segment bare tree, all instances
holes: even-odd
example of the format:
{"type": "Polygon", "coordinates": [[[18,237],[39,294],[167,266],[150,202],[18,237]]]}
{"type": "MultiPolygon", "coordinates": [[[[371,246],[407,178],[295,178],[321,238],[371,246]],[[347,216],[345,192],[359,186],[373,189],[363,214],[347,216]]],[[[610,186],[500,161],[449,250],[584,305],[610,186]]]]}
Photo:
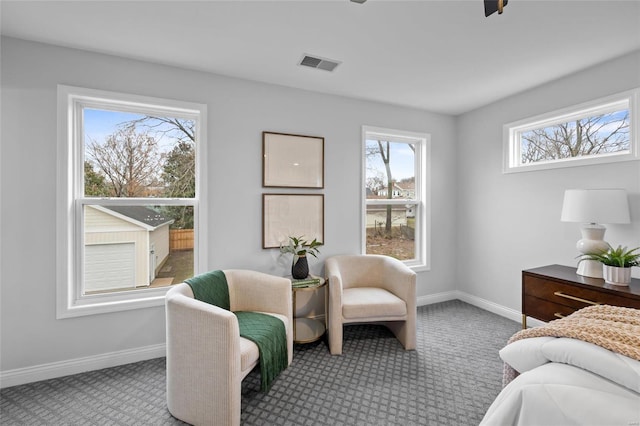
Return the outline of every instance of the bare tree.
{"type": "MultiPolygon", "coordinates": [[[[367,156],[375,156],[379,155],[384,165],[386,176],[385,182],[387,190],[386,198],[392,200],[394,183],[390,166],[390,142],[377,140],[377,144],[373,146],[367,146],[366,153],[367,156]]],[[[386,208],[385,233],[390,236],[391,235],[392,221],[392,207],[389,203],[386,208]]]]}
{"type": "Polygon", "coordinates": [[[126,122],[122,126],[133,127],[143,129],[145,133],[152,134],[158,142],[166,137],[170,139],[174,145],[171,151],[167,154],[163,165],[162,176],[165,185],[164,196],[172,198],[179,197],[195,197],[195,143],[196,137],[194,120],[159,116],[144,116],[144,117],[126,122]]]}
{"type": "Polygon", "coordinates": [[[367,189],[372,194],[378,194],[381,188],[385,187],[385,178],[384,174],[379,172],[376,170],[372,170],[371,175],[367,176],[365,184],[367,189]]]}
{"type": "Polygon", "coordinates": [[[137,133],[134,126],[122,126],[102,144],[94,140],[89,141],[86,147],[86,152],[89,157],[108,181],[112,190],[112,197],[133,197],[154,195],[153,188],[159,186],[159,171],[161,167],[163,158],[158,149],[156,140],[152,137],[145,133],[137,133]]]}
{"type": "Polygon", "coordinates": [[[145,116],[141,118],[123,123],[124,126],[128,126],[146,128],[148,133],[153,133],[158,140],[163,136],[168,136],[177,141],[195,144],[196,137],[195,132],[195,122],[190,119],[184,119],[172,117],[154,116],[145,116]]]}
{"type": "Polygon", "coordinates": [[[523,163],[533,163],[538,161],[562,159],[580,156],[617,152],[622,150],[629,149],[629,119],[627,110],[622,117],[618,117],[621,112],[608,113],[528,131],[522,134],[522,151],[521,158],[523,163]]]}
{"type": "MultiPolygon", "coordinates": [[[[164,186],[162,196],[170,198],[186,198],[195,197],[195,187],[196,121],[188,119],[160,116],[145,116],[138,119],[127,122],[123,125],[139,128],[152,135],[160,142],[164,138],[169,138],[174,146],[165,156],[161,175],[164,186]]],[[[193,206],[165,206],[161,209],[175,220],[171,227],[182,229],[194,229],[193,206]]]]}

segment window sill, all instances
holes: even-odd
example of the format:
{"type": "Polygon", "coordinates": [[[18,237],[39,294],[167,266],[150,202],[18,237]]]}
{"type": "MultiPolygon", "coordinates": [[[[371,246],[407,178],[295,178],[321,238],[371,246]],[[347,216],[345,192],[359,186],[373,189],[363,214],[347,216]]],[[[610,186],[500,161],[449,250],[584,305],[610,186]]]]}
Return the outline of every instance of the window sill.
{"type": "Polygon", "coordinates": [[[73,301],[66,303],[59,304],[57,311],[57,319],[61,319],[68,318],[138,309],[145,308],[163,306],[165,302],[165,296],[171,286],[159,288],[136,290],[114,294],[85,296],[73,301]]]}

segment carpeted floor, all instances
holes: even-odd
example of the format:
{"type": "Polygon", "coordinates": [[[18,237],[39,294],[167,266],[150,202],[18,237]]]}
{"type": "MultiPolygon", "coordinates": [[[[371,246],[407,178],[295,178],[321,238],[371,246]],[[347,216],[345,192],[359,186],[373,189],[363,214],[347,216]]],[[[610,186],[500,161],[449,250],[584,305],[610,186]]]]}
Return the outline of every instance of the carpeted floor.
{"type": "MultiPolygon", "coordinates": [[[[242,425],[477,425],[501,388],[502,364],[497,353],[512,334],[520,329],[520,324],[459,301],[450,301],[418,308],[417,351],[404,351],[398,341],[384,327],[372,325],[345,326],[343,356],[331,356],[324,342],[296,346],[292,365],[280,375],[267,395],[260,392],[259,370],[255,370],[244,380],[242,390],[242,425]]],[[[152,360],[4,389],[0,393],[0,425],[174,425],[183,423],[170,416],[165,403],[165,358],[152,360]]]]}

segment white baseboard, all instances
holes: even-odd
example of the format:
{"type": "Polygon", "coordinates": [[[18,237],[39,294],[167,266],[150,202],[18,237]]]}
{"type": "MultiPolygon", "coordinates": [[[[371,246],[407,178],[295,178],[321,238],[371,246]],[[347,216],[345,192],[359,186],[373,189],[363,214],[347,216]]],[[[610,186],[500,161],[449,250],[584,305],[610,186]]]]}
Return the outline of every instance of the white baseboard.
{"type": "MultiPolygon", "coordinates": [[[[520,323],[522,320],[522,316],[521,312],[495,303],[490,301],[461,291],[456,290],[447,292],[439,293],[432,295],[418,297],[417,306],[427,305],[457,299],[478,307],[480,308],[520,323]]],[[[546,323],[529,317],[527,322],[528,326],[538,326],[546,323]]]]}
{"type": "Polygon", "coordinates": [[[49,379],[95,370],[112,367],[155,358],[164,357],[166,354],[166,344],[158,344],[139,348],[62,361],[5,371],[0,372],[0,388],[4,388],[49,379]]]}
{"type": "Polygon", "coordinates": [[[457,299],[457,291],[450,291],[444,292],[425,296],[419,296],[417,299],[417,306],[421,306],[453,300],[457,299]]]}
{"type": "Polygon", "coordinates": [[[457,296],[456,298],[465,302],[514,321],[521,322],[522,318],[521,312],[495,303],[485,299],[460,291],[456,291],[457,296]]]}

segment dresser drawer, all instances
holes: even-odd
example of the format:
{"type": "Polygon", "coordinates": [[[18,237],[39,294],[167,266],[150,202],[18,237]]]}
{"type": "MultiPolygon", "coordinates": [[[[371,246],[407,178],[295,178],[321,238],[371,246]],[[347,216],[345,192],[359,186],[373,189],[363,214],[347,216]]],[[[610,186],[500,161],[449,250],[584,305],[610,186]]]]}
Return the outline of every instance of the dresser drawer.
{"type": "Polygon", "coordinates": [[[527,295],[525,298],[525,312],[527,316],[530,316],[546,322],[558,319],[567,316],[576,311],[575,308],[547,301],[548,300],[539,299],[533,296],[527,295]]]}
{"type": "MultiPolygon", "coordinates": [[[[532,276],[525,276],[523,280],[523,288],[524,296],[533,296],[536,298],[556,304],[578,309],[596,304],[606,304],[618,306],[631,307],[640,309],[640,300],[633,299],[620,295],[606,293],[599,290],[588,289],[551,280],[547,280],[532,276]]],[[[527,312],[531,310],[527,302],[527,312]]]]}

